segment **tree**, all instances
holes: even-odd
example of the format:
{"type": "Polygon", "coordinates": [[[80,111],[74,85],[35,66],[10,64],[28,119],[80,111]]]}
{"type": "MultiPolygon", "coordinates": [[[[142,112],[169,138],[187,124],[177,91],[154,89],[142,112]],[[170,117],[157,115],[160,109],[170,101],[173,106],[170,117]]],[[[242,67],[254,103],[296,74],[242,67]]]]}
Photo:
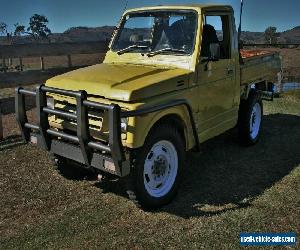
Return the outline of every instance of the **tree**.
{"type": "Polygon", "coordinates": [[[277,29],[278,28],[274,27],[271,26],[267,28],[264,33],[265,39],[267,43],[273,44],[277,43],[277,32],[276,34],[277,29]]]}
{"type": "Polygon", "coordinates": [[[47,27],[48,21],[48,20],[45,16],[37,14],[34,14],[31,18],[30,16],[29,27],[27,28],[27,32],[24,33],[29,34],[33,37],[33,39],[37,41],[38,40],[48,38],[51,33],[51,30],[47,27]]]}
{"type": "Polygon", "coordinates": [[[26,28],[24,25],[20,25],[19,23],[14,24],[14,32],[8,32],[8,26],[4,22],[0,22],[0,35],[7,35],[7,37],[11,44],[13,43],[14,36],[15,37],[20,36],[24,34],[30,35],[36,41],[40,40],[41,39],[48,39],[49,35],[51,35],[51,30],[47,27],[48,21],[48,20],[45,16],[37,14],[32,15],[30,18],[29,22],[29,26],[26,30],[26,28]]]}
{"type": "Polygon", "coordinates": [[[22,32],[23,34],[25,30],[25,26],[19,25],[18,23],[14,24],[15,29],[14,32],[10,32],[8,29],[8,27],[6,23],[0,22],[0,36],[1,34],[6,36],[9,43],[9,44],[13,44],[14,40],[15,37],[20,36],[21,36],[22,32]]]}
{"type": "Polygon", "coordinates": [[[6,36],[8,32],[7,31],[7,24],[3,22],[0,22],[0,34],[4,35],[5,36],[6,36]]]}
{"type": "Polygon", "coordinates": [[[25,26],[23,25],[19,25],[21,24],[17,23],[15,24],[14,25],[15,29],[14,32],[14,36],[20,36],[25,33],[25,26]]]}
{"type": "MultiPolygon", "coordinates": [[[[9,39],[8,27],[6,23],[2,22],[0,22],[0,35],[7,36],[9,39]]],[[[6,62],[5,58],[2,58],[1,71],[2,71],[6,72],[7,68],[6,66],[6,62]]]]}

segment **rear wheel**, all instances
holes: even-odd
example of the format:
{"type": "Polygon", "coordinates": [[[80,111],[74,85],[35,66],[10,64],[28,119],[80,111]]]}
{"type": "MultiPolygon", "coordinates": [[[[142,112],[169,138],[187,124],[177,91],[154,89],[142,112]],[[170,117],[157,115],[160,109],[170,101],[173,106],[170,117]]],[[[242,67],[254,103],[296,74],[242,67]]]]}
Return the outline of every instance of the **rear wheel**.
{"type": "Polygon", "coordinates": [[[242,145],[246,145],[246,146],[255,144],[258,140],[260,135],[262,121],[263,115],[263,105],[260,96],[257,92],[253,91],[249,94],[248,100],[242,101],[242,102],[240,106],[239,119],[238,130],[239,128],[239,140],[242,145]]]}
{"type": "Polygon", "coordinates": [[[168,125],[160,125],[149,134],[144,145],[140,150],[136,151],[134,163],[134,167],[130,182],[131,182],[130,190],[128,190],[129,197],[141,205],[146,208],[158,208],[168,203],[173,199],[177,192],[184,162],[185,153],[185,149],[182,137],[176,128],[168,125]]]}

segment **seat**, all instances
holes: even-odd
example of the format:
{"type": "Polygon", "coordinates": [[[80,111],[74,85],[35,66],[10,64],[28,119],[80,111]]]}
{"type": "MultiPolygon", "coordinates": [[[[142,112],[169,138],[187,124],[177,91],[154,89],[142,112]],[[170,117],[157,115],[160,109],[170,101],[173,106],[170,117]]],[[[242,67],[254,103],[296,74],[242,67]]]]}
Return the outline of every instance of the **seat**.
{"type": "Polygon", "coordinates": [[[209,57],[210,55],[210,44],[213,43],[219,43],[218,36],[217,38],[217,33],[215,29],[212,25],[207,24],[203,26],[202,44],[201,52],[201,56],[204,57],[209,57]]]}
{"type": "Polygon", "coordinates": [[[171,25],[167,31],[167,34],[170,40],[171,44],[174,48],[181,49],[185,46],[190,49],[192,47],[194,40],[195,24],[193,23],[189,20],[184,20],[182,19],[175,22],[171,25]]]}

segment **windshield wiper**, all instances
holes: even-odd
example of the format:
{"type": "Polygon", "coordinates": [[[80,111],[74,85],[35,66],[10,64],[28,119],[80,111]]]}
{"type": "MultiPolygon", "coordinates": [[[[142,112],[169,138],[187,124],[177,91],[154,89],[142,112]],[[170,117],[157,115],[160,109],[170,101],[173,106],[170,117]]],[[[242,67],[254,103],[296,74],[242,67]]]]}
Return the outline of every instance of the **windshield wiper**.
{"type": "Polygon", "coordinates": [[[171,52],[183,54],[188,54],[188,52],[184,50],[178,49],[168,48],[165,48],[158,50],[147,53],[148,58],[149,57],[153,56],[166,52],[171,52]]]}
{"type": "Polygon", "coordinates": [[[146,49],[150,47],[143,45],[138,45],[134,44],[136,45],[132,45],[118,51],[117,52],[118,55],[120,55],[135,49],[137,48],[140,49],[146,49]]]}

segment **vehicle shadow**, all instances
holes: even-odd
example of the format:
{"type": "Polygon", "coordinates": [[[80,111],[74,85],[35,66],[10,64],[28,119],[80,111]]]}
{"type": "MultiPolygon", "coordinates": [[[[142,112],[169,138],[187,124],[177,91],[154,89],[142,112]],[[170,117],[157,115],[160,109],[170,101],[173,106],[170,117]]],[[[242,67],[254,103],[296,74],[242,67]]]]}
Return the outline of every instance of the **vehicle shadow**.
{"type": "Polygon", "coordinates": [[[0,140],[0,151],[6,150],[9,149],[25,144],[25,143],[23,139],[20,135],[11,135],[2,140],[0,140]]]}
{"type": "MultiPolygon", "coordinates": [[[[283,114],[272,114],[264,117],[264,121],[262,127],[262,135],[259,141],[256,145],[249,147],[239,147],[236,129],[234,129],[201,145],[201,152],[196,153],[192,152],[188,153],[187,171],[185,171],[179,193],[173,202],[163,208],[153,212],[165,212],[185,218],[197,216],[211,216],[223,213],[227,211],[251,206],[251,201],[255,198],[291,172],[296,166],[300,164],[300,156],[299,152],[300,146],[300,116],[283,114]]],[[[93,182],[93,185],[97,187],[106,193],[113,193],[122,196],[127,197],[125,190],[126,182],[125,180],[110,179],[103,182],[93,182]]],[[[70,179],[80,180],[95,180],[95,174],[86,172],[87,175],[76,175],[73,169],[70,173],[64,172],[64,176],[70,179]]]]}
{"type": "Polygon", "coordinates": [[[209,216],[244,207],[250,206],[253,199],[262,193],[291,172],[296,166],[300,164],[300,116],[281,114],[265,115],[262,127],[262,135],[259,141],[255,146],[249,147],[240,147],[237,142],[237,132],[233,130],[223,135],[213,139],[205,143],[201,146],[201,153],[190,153],[190,157],[189,168],[184,177],[181,188],[175,201],[161,210],[186,218],[197,216],[209,216]]]}

